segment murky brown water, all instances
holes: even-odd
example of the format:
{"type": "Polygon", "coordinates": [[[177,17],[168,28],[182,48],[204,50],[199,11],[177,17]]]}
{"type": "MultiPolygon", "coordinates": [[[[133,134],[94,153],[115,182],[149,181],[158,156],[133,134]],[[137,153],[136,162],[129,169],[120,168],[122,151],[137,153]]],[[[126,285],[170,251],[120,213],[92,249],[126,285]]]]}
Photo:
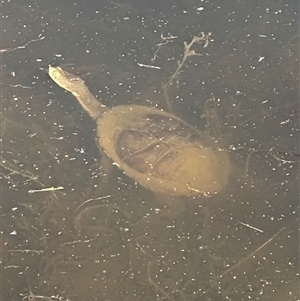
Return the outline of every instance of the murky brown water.
{"type": "Polygon", "coordinates": [[[299,300],[298,214],[299,180],[299,107],[299,67],[298,4],[285,5],[279,2],[240,2],[236,4],[183,2],[169,3],[128,1],[126,5],[111,1],[88,5],[74,2],[17,1],[2,4],[3,16],[2,21],[3,31],[1,47],[1,196],[2,292],[3,300],[60,300],[64,301],[105,300],[117,301],[166,300],[180,301],[203,300],[223,301],[228,300],[299,300]],[[183,55],[183,41],[189,42],[201,31],[212,32],[213,41],[206,48],[197,44],[194,50],[204,55],[189,58],[167,92],[174,113],[194,126],[217,138],[229,154],[234,167],[228,186],[221,192],[211,197],[173,198],[155,195],[136,184],[114,166],[112,174],[107,176],[94,140],[94,125],[73,97],[54,85],[45,71],[49,63],[64,65],[84,78],[94,94],[105,103],[113,105],[132,103],[167,108],[165,92],[162,85],[170,79],[183,55]],[[155,66],[161,69],[142,67],[138,64],[155,66]],[[214,94],[214,103],[206,103],[214,94]]]}

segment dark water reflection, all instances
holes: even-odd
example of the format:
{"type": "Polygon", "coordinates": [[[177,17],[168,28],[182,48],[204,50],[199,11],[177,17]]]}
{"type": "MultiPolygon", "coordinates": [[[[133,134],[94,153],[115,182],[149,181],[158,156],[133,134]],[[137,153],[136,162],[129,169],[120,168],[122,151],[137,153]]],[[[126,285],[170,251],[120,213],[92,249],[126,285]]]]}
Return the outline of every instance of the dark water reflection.
{"type": "Polygon", "coordinates": [[[67,1],[2,1],[1,80],[1,174],[2,300],[170,300],[179,301],[202,300],[299,300],[298,216],[299,212],[299,158],[294,154],[299,154],[299,20],[298,2],[264,1],[205,2],[189,1],[129,1],[125,3],[107,0],[94,3],[67,1]],[[168,90],[173,112],[194,126],[218,138],[231,157],[234,169],[227,188],[216,196],[172,199],[156,196],[140,187],[115,168],[111,177],[106,176],[94,138],[94,124],[71,96],[60,89],[51,81],[45,71],[49,63],[61,64],[84,78],[94,94],[105,103],[111,105],[132,103],[166,108],[166,96],[162,87],[174,72],[183,54],[183,41],[189,42],[201,32],[212,33],[213,41],[206,48],[197,44],[193,49],[203,55],[189,57],[179,75],[168,90]],[[52,187],[65,189],[54,191],[28,192],[52,187]],[[90,199],[97,199],[85,204],[76,211],[79,205],[90,199]],[[159,67],[155,69],[142,67],[141,64],[159,67]],[[214,95],[216,101],[204,103],[214,95]]]}

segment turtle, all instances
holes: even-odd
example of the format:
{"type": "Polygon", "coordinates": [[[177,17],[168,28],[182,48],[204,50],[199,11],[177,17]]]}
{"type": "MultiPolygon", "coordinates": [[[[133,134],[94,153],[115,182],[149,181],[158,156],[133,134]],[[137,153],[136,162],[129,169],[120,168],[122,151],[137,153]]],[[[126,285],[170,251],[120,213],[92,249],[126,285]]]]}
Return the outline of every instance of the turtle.
{"type": "Polygon", "coordinates": [[[180,118],[170,113],[160,109],[136,104],[120,105],[110,107],[102,103],[94,97],[82,79],[58,66],[49,65],[48,73],[52,80],[61,87],[75,96],[83,108],[96,123],[97,128],[96,141],[100,151],[105,153],[125,174],[147,189],[159,194],[173,196],[184,196],[207,195],[219,193],[227,184],[231,169],[231,162],[228,152],[220,147],[216,139],[190,125],[180,118]]]}

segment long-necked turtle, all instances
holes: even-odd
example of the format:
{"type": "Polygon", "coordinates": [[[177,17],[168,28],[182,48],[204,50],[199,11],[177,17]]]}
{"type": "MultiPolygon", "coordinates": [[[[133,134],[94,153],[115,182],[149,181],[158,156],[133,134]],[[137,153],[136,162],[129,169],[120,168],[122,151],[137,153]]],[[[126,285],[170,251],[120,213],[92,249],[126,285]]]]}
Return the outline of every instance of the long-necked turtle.
{"type": "Polygon", "coordinates": [[[85,110],[97,122],[97,143],[100,149],[104,151],[125,173],[141,185],[155,192],[168,195],[188,195],[213,194],[222,190],[227,183],[231,168],[230,160],[227,152],[219,149],[217,143],[207,135],[197,130],[179,118],[164,111],[141,105],[124,105],[108,108],[94,97],[86,86],[84,81],[77,76],[65,71],[60,67],[49,66],[49,75],[57,84],[74,95],[85,110]]]}

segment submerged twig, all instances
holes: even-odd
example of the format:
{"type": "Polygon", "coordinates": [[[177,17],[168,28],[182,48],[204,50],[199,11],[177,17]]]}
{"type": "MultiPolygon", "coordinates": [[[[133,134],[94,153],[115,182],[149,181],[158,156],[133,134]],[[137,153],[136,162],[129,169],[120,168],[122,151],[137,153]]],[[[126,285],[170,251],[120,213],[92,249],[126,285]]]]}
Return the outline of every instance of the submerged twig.
{"type": "Polygon", "coordinates": [[[70,299],[66,299],[59,295],[53,295],[49,297],[48,296],[38,295],[33,294],[30,290],[28,294],[20,294],[21,297],[23,297],[22,300],[35,301],[43,301],[41,300],[52,301],[56,300],[63,301],[70,301],[70,299]]]}
{"type": "Polygon", "coordinates": [[[25,170],[25,171],[18,170],[20,169],[12,163],[5,160],[1,155],[0,157],[0,167],[10,172],[10,175],[19,175],[30,180],[35,182],[39,184],[43,187],[44,187],[44,184],[39,181],[37,175],[35,175],[29,171],[25,170]]]}
{"type": "Polygon", "coordinates": [[[61,186],[58,187],[51,187],[39,189],[32,189],[28,191],[30,194],[40,192],[49,192],[49,191],[51,192],[59,190],[63,190],[65,188],[61,186]]]}
{"type": "Polygon", "coordinates": [[[163,290],[163,289],[159,287],[157,283],[155,283],[151,277],[151,262],[148,262],[147,272],[148,280],[148,281],[150,285],[151,286],[157,291],[161,293],[162,295],[168,299],[168,300],[173,301],[173,300],[168,293],[163,290]]]}
{"type": "Polygon", "coordinates": [[[168,83],[163,84],[163,89],[165,96],[166,101],[168,108],[169,111],[172,112],[172,108],[171,103],[168,96],[168,90],[170,86],[171,86],[182,70],[183,67],[187,59],[192,56],[201,56],[202,54],[197,52],[191,48],[195,44],[203,43],[204,41],[204,46],[202,47],[206,48],[211,40],[212,40],[211,35],[211,33],[206,34],[202,32],[200,35],[196,36],[195,35],[190,43],[184,42],[184,52],[181,61],[178,61],[178,66],[174,73],[172,74],[167,82],[168,83]]]}
{"type": "Polygon", "coordinates": [[[283,227],[269,239],[254,251],[248,255],[248,256],[241,260],[230,268],[224,272],[220,275],[221,277],[227,274],[233,270],[235,269],[246,261],[253,256],[267,245],[282,232],[285,228],[286,227],[283,227]]]}
{"type": "Polygon", "coordinates": [[[108,199],[109,198],[113,196],[114,195],[106,195],[108,196],[103,196],[93,199],[89,199],[85,201],[81,204],[74,210],[73,214],[78,215],[82,214],[84,211],[89,210],[96,207],[100,207],[104,205],[100,203],[99,202],[99,201],[108,199]]]}

